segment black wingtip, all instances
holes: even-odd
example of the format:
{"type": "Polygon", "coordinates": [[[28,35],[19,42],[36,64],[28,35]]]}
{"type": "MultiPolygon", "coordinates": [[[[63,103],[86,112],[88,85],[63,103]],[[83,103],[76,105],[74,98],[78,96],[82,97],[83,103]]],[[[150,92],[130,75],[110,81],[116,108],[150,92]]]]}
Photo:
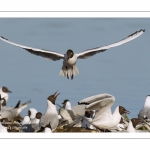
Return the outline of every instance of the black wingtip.
{"type": "Polygon", "coordinates": [[[6,40],[9,40],[5,38],[3,38],[5,37],[1,36],[0,37],[6,40]]]}
{"type": "Polygon", "coordinates": [[[21,102],[20,99],[14,108],[19,108],[21,102]]]}
{"type": "Polygon", "coordinates": [[[145,29],[143,29],[143,32],[145,32],[145,29]]]}

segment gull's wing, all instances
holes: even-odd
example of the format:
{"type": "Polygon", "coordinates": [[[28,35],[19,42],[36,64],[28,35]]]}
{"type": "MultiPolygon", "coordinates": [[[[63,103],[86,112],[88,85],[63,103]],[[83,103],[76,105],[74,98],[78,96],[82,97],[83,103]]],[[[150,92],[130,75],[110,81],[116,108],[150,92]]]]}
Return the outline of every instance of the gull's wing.
{"type": "Polygon", "coordinates": [[[77,54],[77,57],[83,59],[90,57],[100,52],[102,52],[110,48],[118,46],[128,42],[132,40],[133,40],[141,35],[145,32],[145,28],[144,30],[142,29],[140,30],[135,32],[123,39],[122,40],[112,44],[106,46],[100,47],[95,48],[87,50],[77,54]]]}
{"type": "Polygon", "coordinates": [[[0,39],[3,40],[3,41],[18,47],[22,48],[31,53],[36,55],[44,57],[50,59],[54,61],[59,60],[64,58],[64,55],[62,54],[56,53],[58,52],[49,51],[42,49],[35,48],[31,47],[24,46],[16,43],[14,43],[5,38],[1,36],[0,35],[0,39]]]}
{"type": "Polygon", "coordinates": [[[96,113],[98,113],[100,109],[107,106],[107,108],[110,107],[110,109],[113,104],[115,100],[115,98],[113,97],[108,97],[110,98],[105,98],[94,102],[90,104],[85,107],[86,110],[98,110],[98,112],[96,113]]]}
{"type": "Polygon", "coordinates": [[[80,105],[84,104],[87,105],[94,102],[99,101],[106,98],[115,97],[107,93],[102,93],[104,94],[99,94],[95,95],[85,98],[78,102],[79,106],[80,105]]]}
{"type": "Polygon", "coordinates": [[[72,106],[72,110],[75,116],[80,115],[80,116],[84,116],[85,112],[85,109],[86,105],[82,104],[84,105],[77,105],[73,107],[72,106]]]}
{"type": "MultiPolygon", "coordinates": [[[[98,121],[96,120],[101,120],[102,122],[103,118],[105,121],[107,117],[108,118],[112,117],[111,107],[114,103],[115,102],[115,98],[107,98],[105,99],[98,102],[97,101],[97,106],[98,104],[100,108],[96,114],[93,120],[93,122],[98,121]]],[[[96,102],[92,104],[94,105],[92,106],[92,105],[87,107],[87,109],[90,109],[90,107],[93,108],[91,107],[95,107],[94,106],[96,102]]]]}
{"type": "MultiPolygon", "coordinates": [[[[99,94],[95,95],[85,98],[78,102],[78,105],[77,105],[73,107],[72,108],[73,113],[74,111],[75,117],[78,113],[78,115],[83,116],[84,116],[85,112],[85,110],[89,104],[91,107],[90,103],[91,105],[92,103],[100,101],[107,98],[113,98],[115,97],[111,95],[106,93],[102,93],[104,94],[99,94]]],[[[92,106],[96,108],[94,109],[98,109],[101,108],[94,105],[92,106]]],[[[103,102],[101,107],[103,106],[105,102],[103,102]]]]}
{"type": "Polygon", "coordinates": [[[59,110],[59,114],[60,114],[62,118],[69,121],[69,123],[73,122],[73,120],[71,116],[68,111],[64,108],[60,108],[59,110]]]}

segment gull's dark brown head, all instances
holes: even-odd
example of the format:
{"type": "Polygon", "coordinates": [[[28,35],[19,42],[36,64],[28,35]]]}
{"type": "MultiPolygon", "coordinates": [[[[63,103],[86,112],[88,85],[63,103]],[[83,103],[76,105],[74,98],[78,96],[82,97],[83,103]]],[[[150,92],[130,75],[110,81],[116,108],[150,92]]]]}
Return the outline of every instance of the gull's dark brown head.
{"type": "Polygon", "coordinates": [[[131,121],[134,128],[137,126],[135,125],[137,125],[141,122],[140,119],[136,118],[132,118],[131,121]]]}
{"type": "Polygon", "coordinates": [[[84,116],[86,116],[88,118],[92,118],[94,113],[93,111],[87,111],[86,109],[84,116]]]}
{"type": "Polygon", "coordinates": [[[68,51],[67,49],[67,57],[68,59],[73,57],[74,53],[70,48],[68,51]]]}
{"type": "Polygon", "coordinates": [[[41,112],[37,112],[36,114],[36,118],[39,119],[42,117],[42,113],[41,112]]]}
{"type": "Polygon", "coordinates": [[[85,112],[84,116],[88,118],[92,117],[91,116],[89,111],[85,111],[85,112]]]}
{"type": "Polygon", "coordinates": [[[128,114],[131,113],[124,108],[125,107],[120,106],[119,107],[119,111],[120,115],[124,114],[128,114]]]}
{"type": "Polygon", "coordinates": [[[57,97],[60,93],[56,93],[59,91],[57,91],[52,95],[50,95],[47,99],[53,103],[55,106],[55,102],[57,97]]]}
{"type": "Polygon", "coordinates": [[[3,86],[2,89],[3,92],[8,93],[12,93],[10,90],[9,91],[7,87],[3,86]]]}

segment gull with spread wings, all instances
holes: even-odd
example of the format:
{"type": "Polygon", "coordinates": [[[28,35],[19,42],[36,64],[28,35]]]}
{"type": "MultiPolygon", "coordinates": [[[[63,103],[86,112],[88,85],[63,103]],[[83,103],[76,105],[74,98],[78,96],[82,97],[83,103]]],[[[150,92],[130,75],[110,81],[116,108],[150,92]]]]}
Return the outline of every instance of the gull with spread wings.
{"type": "Polygon", "coordinates": [[[69,80],[69,78],[73,79],[73,77],[79,74],[78,67],[77,69],[76,63],[78,58],[80,59],[84,59],[92,56],[100,52],[103,52],[108,49],[114,47],[121,45],[130,41],[133,40],[141,35],[146,31],[142,29],[140,30],[135,32],[123,39],[119,41],[109,45],[95,48],[86,50],[82,52],[77,54],[72,50],[71,49],[67,50],[66,54],[61,54],[53,51],[49,51],[42,49],[35,48],[21,45],[10,41],[7,39],[1,36],[0,35],[0,39],[6,42],[15,46],[17,46],[24,49],[29,52],[36,55],[44,57],[50,59],[54,61],[62,59],[64,60],[63,63],[63,65],[61,69],[59,74],[60,76],[64,76],[68,78],[69,80]]]}

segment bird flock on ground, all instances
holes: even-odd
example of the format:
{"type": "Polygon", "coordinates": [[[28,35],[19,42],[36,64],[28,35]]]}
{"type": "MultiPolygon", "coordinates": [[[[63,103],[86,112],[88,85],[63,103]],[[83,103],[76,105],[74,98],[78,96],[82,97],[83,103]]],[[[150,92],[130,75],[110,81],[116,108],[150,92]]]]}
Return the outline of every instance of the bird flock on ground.
{"type": "Polygon", "coordinates": [[[115,97],[107,93],[99,94],[88,97],[79,101],[77,106],[72,107],[70,102],[67,98],[63,101],[61,107],[57,102],[57,97],[60,93],[57,91],[53,94],[47,97],[47,108],[44,113],[40,112],[35,108],[29,108],[27,111],[27,115],[21,118],[20,113],[27,107],[29,107],[31,100],[28,101],[22,104],[20,100],[19,100],[14,107],[7,107],[9,95],[8,94],[12,92],[7,87],[3,86],[0,90],[0,133],[5,133],[16,132],[25,133],[29,132],[36,133],[43,133],[66,132],[93,132],[97,133],[108,132],[150,132],[150,95],[147,96],[143,107],[139,112],[137,118],[133,118],[129,121],[127,114],[131,113],[122,106],[117,106],[112,114],[111,108],[115,101],[115,97]],[[56,105],[60,107],[58,111],[56,105]]]}
{"type": "MultiPolygon", "coordinates": [[[[61,93],[56,92],[47,97],[47,109],[43,112],[39,112],[34,108],[29,108],[26,116],[22,117],[20,114],[31,102],[31,100],[27,101],[22,104],[20,100],[19,100],[14,107],[7,107],[8,99],[8,93],[12,93],[7,87],[3,86],[0,90],[0,132],[6,132],[4,133],[15,132],[19,132],[23,133],[28,132],[44,133],[63,132],[150,132],[150,98],[149,94],[146,98],[145,103],[143,109],[139,113],[137,118],[133,118],[129,121],[127,114],[131,113],[122,106],[117,106],[112,114],[111,108],[115,101],[115,97],[107,93],[99,94],[88,97],[78,102],[78,105],[71,107],[71,102],[67,99],[62,102],[62,106],[56,103],[57,96],[61,93]],[[56,105],[60,107],[58,111],[56,105]]],[[[40,56],[50,59],[54,61],[58,60],[63,59],[63,64],[59,75],[64,76],[69,79],[69,78],[73,79],[79,73],[78,69],[76,65],[77,59],[84,59],[92,56],[100,52],[103,52],[109,49],[126,43],[133,40],[142,35],[145,31],[145,29],[142,29],[131,34],[125,38],[115,43],[105,46],[89,49],[77,54],[71,49],[67,50],[66,54],[62,54],[55,52],[21,45],[10,41],[2,36],[0,36],[0,40],[15,46],[22,48],[31,53],[40,56]]]]}

